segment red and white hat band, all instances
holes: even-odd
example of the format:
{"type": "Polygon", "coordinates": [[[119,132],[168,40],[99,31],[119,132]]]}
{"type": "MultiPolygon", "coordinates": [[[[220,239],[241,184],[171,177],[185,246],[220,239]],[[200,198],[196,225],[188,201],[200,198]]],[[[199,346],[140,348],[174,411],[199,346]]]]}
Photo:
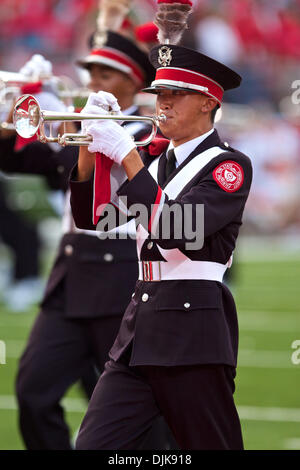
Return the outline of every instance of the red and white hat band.
{"type": "Polygon", "coordinates": [[[150,86],[160,85],[165,86],[171,85],[176,86],[183,88],[187,88],[201,92],[217,100],[221,104],[224,92],[222,86],[210,78],[204,75],[197,72],[191,71],[186,69],[171,67],[165,67],[157,69],[155,79],[150,86]]]}
{"type": "Polygon", "coordinates": [[[100,63],[117,69],[125,73],[130,75],[134,80],[140,83],[144,83],[144,74],[141,68],[130,58],[126,55],[112,48],[93,49],[90,54],[84,61],[86,63],[100,63]]]}

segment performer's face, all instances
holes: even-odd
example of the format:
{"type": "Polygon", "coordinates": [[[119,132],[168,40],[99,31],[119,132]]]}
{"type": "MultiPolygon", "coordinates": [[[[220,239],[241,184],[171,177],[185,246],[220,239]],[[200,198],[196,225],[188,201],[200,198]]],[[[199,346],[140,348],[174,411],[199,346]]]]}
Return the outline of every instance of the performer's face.
{"type": "Polygon", "coordinates": [[[134,94],[136,86],[133,81],[129,76],[122,72],[107,66],[95,64],[92,64],[89,69],[90,75],[90,80],[89,87],[93,92],[103,91],[111,93],[117,98],[122,109],[122,101],[124,101],[124,97],[128,97],[131,93],[134,94]]]}
{"type": "Polygon", "coordinates": [[[179,145],[209,131],[213,126],[210,120],[210,113],[216,104],[215,101],[202,94],[181,90],[162,89],[158,91],[156,106],[156,111],[157,115],[161,114],[165,114],[167,118],[165,122],[160,122],[160,129],[166,137],[172,140],[175,146],[179,145]]]}

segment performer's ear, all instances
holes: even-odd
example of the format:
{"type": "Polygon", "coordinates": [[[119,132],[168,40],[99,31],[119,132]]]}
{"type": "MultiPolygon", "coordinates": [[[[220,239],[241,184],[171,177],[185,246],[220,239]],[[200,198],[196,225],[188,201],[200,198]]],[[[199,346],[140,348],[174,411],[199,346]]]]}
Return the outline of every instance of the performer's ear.
{"type": "Polygon", "coordinates": [[[203,97],[205,98],[202,103],[201,107],[201,111],[205,113],[207,112],[211,112],[216,106],[217,104],[216,100],[213,99],[208,97],[203,97]]]}

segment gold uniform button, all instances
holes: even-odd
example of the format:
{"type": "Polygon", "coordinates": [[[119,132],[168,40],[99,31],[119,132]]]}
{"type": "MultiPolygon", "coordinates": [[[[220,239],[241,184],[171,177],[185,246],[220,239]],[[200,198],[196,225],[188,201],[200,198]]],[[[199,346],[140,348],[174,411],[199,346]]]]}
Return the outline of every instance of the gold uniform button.
{"type": "Polygon", "coordinates": [[[184,306],[186,309],[190,308],[190,303],[186,302],[184,305],[184,306]]]}
{"type": "Polygon", "coordinates": [[[105,253],[103,257],[106,262],[112,262],[114,258],[112,254],[110,253],[105,253]]]}
{"type": "Polygon", "coordinates": [[[229,146],[228,142],[224,142],[224,146],[226,147],[230,147],[229,146]]]}
{"type": "Polygon", "coordinates": [[[153,242],[152,241],[148,243],[147,246],[148,249],[151,250],[153,246],[153,242]]]}
{"type": "Polygon", "coordinates": [[[65,246],[64,251],[66,256],[70,256],[72,255],[74,250],[72,245],[69,244],[65,246]]]}
{"type": "Polygon", "coordinates": [[[149,295],[146,293],[145,292],[142,296],[142,300],[143,302],[147,302],[149,298],[149,295]]]}

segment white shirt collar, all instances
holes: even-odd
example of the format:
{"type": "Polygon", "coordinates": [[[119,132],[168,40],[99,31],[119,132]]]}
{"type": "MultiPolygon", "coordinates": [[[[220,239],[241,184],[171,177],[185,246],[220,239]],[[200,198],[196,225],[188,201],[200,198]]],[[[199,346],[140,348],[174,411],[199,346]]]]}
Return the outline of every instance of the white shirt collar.
{"type": "Polygon", "coordinates": [[[211,129],[211,130],[206,133],[180,145],[178,147],[174,148],[174,146],[171,141],[167,150],[174,149],[176,160],[176,168],[190,155],[197,146],[201,143],[210,135],[214,132],[214,128],[211,129]]]}

